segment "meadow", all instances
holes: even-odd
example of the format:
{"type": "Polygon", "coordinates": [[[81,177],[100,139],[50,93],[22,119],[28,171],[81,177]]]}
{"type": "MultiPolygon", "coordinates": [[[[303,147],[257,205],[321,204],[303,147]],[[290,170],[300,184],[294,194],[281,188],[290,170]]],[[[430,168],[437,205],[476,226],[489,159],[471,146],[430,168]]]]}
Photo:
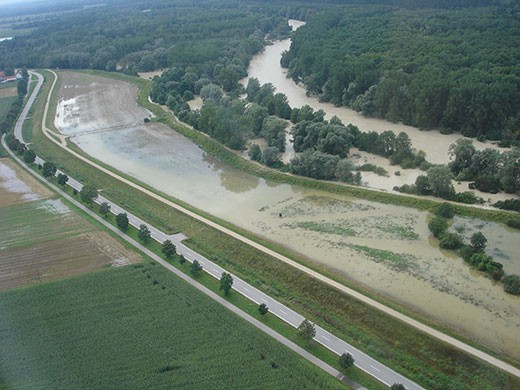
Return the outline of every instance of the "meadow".
{"type": "Polygon", "coordinates": [[[118,268],[113,268],[71,278],[7,291],[0,293],[0,334],[2,338],[2,347],[0,351],[0,388],[32,389],[41,388],[66,389],[108,389],[150,388],[231,389],[325,389],[346,388],[342,384],[298,356],[279,343],[239,318],[155,263],[142,263],[118,268]]]}

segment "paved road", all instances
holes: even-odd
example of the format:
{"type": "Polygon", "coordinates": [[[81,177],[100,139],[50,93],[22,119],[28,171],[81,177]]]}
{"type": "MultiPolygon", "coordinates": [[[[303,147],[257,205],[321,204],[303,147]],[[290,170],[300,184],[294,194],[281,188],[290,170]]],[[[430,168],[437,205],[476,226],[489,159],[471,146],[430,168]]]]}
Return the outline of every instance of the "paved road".
{"type": "Polygon", "coordinates": [[[51,71],[55,77],[50,93],[47,97],[45,109],[42,122],[42,131],[50,140],[76,157],[99,170],[140,191],[151,197],[192,217],[253,247],[281,261],[294,267],[323,282],[328,284],[342,292],[347,294],[396,318],[440,340],[464,351],[489,363],[515,376],[520,377],[520,370],[513,366],[471,346],[384,305],[313,270],[286,257],[247,238],[197,214],[169,200],[164,198],[153,192],[142,187],[135,183],[116,174],[108,169],[101,166],[67,147],[66,143],[62,138],[60,143],[51,134],[57,135],[45,126],[51,95],[54,89],[57,79],[57,75],[51,71]]]}
{"type": "MultiPolygon", "coordinates": [[[[126,241],[179,277],[214,300],[283,344],[310,362],[323,370],[329,374],[347,383],[350,382],[342,373],[303,349],[288,339],[281,335],[232,304],[183,273],[179,270],[113,226],[79,202],[45,179],[36,174],[9,149],[5,143],[5,135],[3,135],[0,142],[13,158],[25,169],[38,180],[46,184],[63,197],[126,241]]],[[[354,390],[366,390],[358,385],[354,385],[354,390]]]]}
{"type": "MultiPolygon", "coordinates": [[[[340,356],[344,351],[349,353],[354,357],[356,366],[388,385],[395,383],[402,383],[409,389],[418,390],[422,388],[413,382],[376,361],[369,356],[336,337],[322,328],[317,326],[315,340],[340,356]]],[[[99,204],[107,202],[110,206],[110,212],[116,215],[125,211],[131,225],[138,228],[143,224],[147,225],[150,230],[152,239],[161,243],[168,239],[176,245],[178,253],[184,255],[189,262],[198,261],[206,272],[218,280],[226,270],[185,246],[181,241],[186,238],[183,234],[168,235],[155,227],[147,224],[140,218],[126,211],[119,206],[100,194],[95,202],[99,204]]],[[[298,327],[305,318],[299,314],[232,274],[233,278],[233,289],[258,304],[265,303],[269,308],[270,312],[294,327],[298,327]]],[[[87,208],[80,204],[81,208],[105,224],[105,226],[109,225],[112,231],[117,231],[120,236],[126,236],[100,218],[87,208]]],[[[82,189],[83,185],[73,178],[69,177],[67,184],[78,191],[82,189]]],[[[67,195],[62,191],[52,184],[53,189],[57,190],[61,195],[67,195]]],[[[36,162],[43,165],[45,161],[38,156],[36,162]]],[[[73,202],[78,205],[77,201],[68,196],[65,197],[73,202]]],[[[168,264],[170,269],[170,265],[159,258],[161,264],[168,264]]],[[[20,139],[23,143],[23,136],[20,131],[20,139]]],[[[58,170],[55,175],[63,173],[58,170]]],[[[156,260],[158,256],[150,256],[156,260]]],[[[140,245],[140,249],[147,249],[140,245]]],[[[32,104],[34,99],[28,102],[32,104]]],[[[36,91],[31,98],[35,97],[36,91]]],[[[20,117],[20,121],[25,120],[20,117]]]]}
{"type": "Polygon", "coordinates": [[[34,72],[30,72],[30,74],[35,74],[38,79],[37,84],[27,102],[15,126],[14,132],[14,136],[18,139],[23,142],[22,129],[23,124],[31,108],[44,80],[43,76],[41,74],[34,72]]]}

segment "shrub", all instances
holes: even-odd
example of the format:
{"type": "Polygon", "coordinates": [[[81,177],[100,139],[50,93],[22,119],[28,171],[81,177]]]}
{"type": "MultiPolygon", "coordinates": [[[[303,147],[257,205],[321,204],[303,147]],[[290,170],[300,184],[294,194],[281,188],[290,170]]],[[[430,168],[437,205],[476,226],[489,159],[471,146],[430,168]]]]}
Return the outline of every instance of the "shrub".
{"type": "Polygon", "coordinates": [[[485,175],[480,175],[476,177],[475,183],[475,187],[481,191],[495,194],[496,193],[500,191],[500,182],[498,178],[491,175],[483,174],[485,175]]]}
{"type": "Polygon", "coordinates": [[[520,276],[516,275],[509,275],[504,278],[504,291],[510,294],[515,295],[520,295],[520,276]]]}
{"type": "Polygon", "coordinates": [[[460,203],[471,204],[483,203],[483,200],[479,197],[476,196],[473,192],[469,191],[464,191],[466,192],[457,193],[453,196],[453,200],[460,203]]]}
{"type": "Polygon", "coordinates": [[[248,154],[251,160],[256,161],[260,161],[262,157],[262,153],[259,146],[256,144],[252,144],[249,149],[248,154]]]}
{"type": "Polygon", "coordinates": [[[511,227],[516,229],[520,229],[520,218],[509,218],[506,222],[507,225],[511,227]]]}
{"type": "Polygon", "coordinates": [[[454,207],[450,203],[444,202],[438,206],[435,210],[434,213],[438,216],[449,219],[454,217],[455,213],[455,211],[454,207]]]}
{"type": "Polygon", "coordinates": [[[472,245],[474,251],[477,252],[483,252],[485,249],[487,245],[487,238],[480,232],[476,232],[478,233],[474,233],[471,237],[471,247],[472,245]]]}
{"type": "Polygon", "coordinates": [[[499,201],[493,204],[493,206],[498,208],[500,209],[516,211],[520,211],[520,199],[508,199],[503,201],[499,201]]]}
{"type": "Polygon", "coordinates": [[[265,148],[262,154],[261,162],[269,167],[276,167],[280,165],[281,163],[281,154],[279,150],[275,147],[268,147],[266,148],[265,148]]]}
{"type": "Polygon", "coordinates": [[[441,217],[436,216],[432,219],[428,225],[429,228],[433,235],[437,238],[439,238],[444,234],[448,227],[448,223],[446,219],[441,217]]]}
{"type": "Polygon", "coordinates": [[[440,240],[440,244],[439,244],[441,248],[448,249],[452,250],[460,248],[463,244],[463,242],[459,234],[455,233],[446,233],[448,234],[444,234],[440,240]]]}

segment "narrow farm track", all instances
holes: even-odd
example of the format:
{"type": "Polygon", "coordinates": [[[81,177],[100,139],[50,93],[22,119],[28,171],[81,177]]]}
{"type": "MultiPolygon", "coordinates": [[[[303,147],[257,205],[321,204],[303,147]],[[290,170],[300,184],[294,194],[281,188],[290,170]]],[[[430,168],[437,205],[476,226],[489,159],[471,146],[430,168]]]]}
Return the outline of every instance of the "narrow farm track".
{"type": "MultiPolygon", "coordinates": [[[[48,139],[74,156],[108,175],[181,212],[261,251],[323,282],[352,297],[410,325],[419,330],[441,341],[451,345],[488,363],[520,378],[520,369],[513,366],[482,351],[442,332],[422,323],[360,293],[280,254],[260,244],[195,213],[127,179],[99,165],[71,149],[66,144],[64,138],[46,127],[46,123],[50,101],[58,78],[57,74],[51,70],[49,70],[54,76],[54,80],[46,100],[45,108],[42,123],[42,131],[48,139]],[[58,137],[62,142],[57,141],[54,137],[58,137]]],[[[38,76],[38,72],[32,72],[38,76]]]]}

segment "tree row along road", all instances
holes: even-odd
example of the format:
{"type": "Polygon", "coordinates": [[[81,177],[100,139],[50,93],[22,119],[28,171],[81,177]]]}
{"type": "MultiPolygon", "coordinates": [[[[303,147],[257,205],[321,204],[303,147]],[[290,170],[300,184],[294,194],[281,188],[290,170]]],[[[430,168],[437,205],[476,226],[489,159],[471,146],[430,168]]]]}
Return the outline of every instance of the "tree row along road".
{"type": "MultiPolygon", "coordinates": [[[[191,285],[231,311],[283,344],[295,352],[302,357],[331,375],[347,383],[351,382],[340,372],[331,366],[316,357],[256,319],[251,316],[229,302],[182,272],[116,228],[79,202],[48,181],[37,174],[16,156],[8,147],[5,142],[5,134],[1,139],[2,145],[15,160],[26,170],[37,179],[45,184],[77,207],[146,255],[191,285]]],[[[177,241],[176,242],[185,254],[192,252],[177,241]]],[[[356,384],[354,386],[355,390],[367,390],[356,384]]],[[[38,158],[37,163],[43,163],[44,161],[38,158]]],[[[79,183],[74,181],[73,189],[79,183]]],[[[192,257],[192,259],[199,259],[199,257],[192,257]]]]}
{"type": "Polygon", "coordinates": [[[135,183],[92,161],[68,147],[62,135],[57,134],[46,127],[46,123],[49,105],[58,77],[55,72],[49,70],[54,76],[54,80],[47,97],[42,122],[42,130],[46,137],[57,145],[84,162],[155,199],[200,221],[273,257],[335,288],[340,291],[349,295],[428,334],[440,340],[464,351],[497,367],[520,378],[520,369],[513,366],[457,339],[418,321],[366,296],[361,293],[325,276],[258,243],[195,213],[135,183]],[[53,135],[62,141],[58,142],[53,135]]]}
{"type": "MultiPolygon", "coordinates": [[[[316,334],[314,340],[338,355],[349,353],[353,356],[357,367],[371,375],[383,383],[389,386],[395,383],[402,383],[410,390],[422,390],[420,386],[394,371],[320,327],[316,325],[316,334]]],[[[257,304],[266,304],[270,312],[293,327],[297,328],[305,318],[299,314],[236,276],[232,274],[233,280],[233,289],[247,298],[257,304]]],[[[166,240],[170,240],[176,247],[177,253],[181,254],[190,262],[197,261],[202,265],[203,270],[218,280],[226,270],[208,259],[185,246],[182,242],[187,237],[182,234],[168,235],[151,225],[147,225],[151,234],[151,238],[162,244],[166,240]]],[[[9,151],[12,156],[28,170],[39,179],[45,182],[61,195],[89,214],[132,244],[170,270],[174,269],[176,274],[182,273],[160,258],[139,244],[114,227],[87,208],[44,179],[35,174],[13,153],[9,151]]],[[[127,211],[100,194],[94,201],[98,204],[106,203],[110,205],[110,212],[115,215],[126,212],[130,224],[138,229],[141,225],[146,224],[142,219],[127,211]]],[[[79,192],[84,186],[70,176],[66,184],[79,192]]],[[[340,372],[329,366],[319,365],[326,371],[341,379],[346,380],[340,372]]],[[[41,157],[36,157],[35,163],[42,165],[46,162],[41,157]]],[[[57,170],[55,174],[57,176],[62,172],[57,170]]],[[[360,389],[359,384],[355,387],[360,389]]],[[[19,141],[24,141],[22,137],[19,141]]]]}

